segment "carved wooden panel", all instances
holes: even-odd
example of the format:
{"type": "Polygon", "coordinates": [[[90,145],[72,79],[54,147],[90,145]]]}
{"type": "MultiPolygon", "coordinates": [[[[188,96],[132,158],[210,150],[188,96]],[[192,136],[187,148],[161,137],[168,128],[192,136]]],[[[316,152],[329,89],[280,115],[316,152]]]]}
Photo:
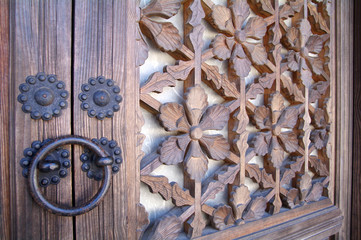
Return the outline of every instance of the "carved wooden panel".
{"type": "MultiPolygon", "coordinates": [[[[159,219],[143,225],[144,237],[154,239],[173,239],[180,236],[197,237],[240,225],[247,225],[256,220],[284,214],[320,202],[324,203],[333,199],[333,131],[334,127],[331,90],[333,75],[330,65],[331,53],[330,22],[332,3],[328,0],[229,0],[217,5],[211,0],[151,0],[146,6],[139,9],[139,25],[137,42],[139,51],[137,62],[140,66],[147,60],[149,44],[176,60],[174,65],[164,66],[164,70],[150,74],[147,81],[140,86],[140,98],[143,106],[170,135],[163,141],[155,151],[144,156],[140,149],[145,136],[139,135],[138,157],[141,157],[141,181],[148,186],[151,192],[173,202],[174,208],[159,219]],[[165,89],[177,86],[177,82],[184,82],[183,102],[161,102],[156,99],[155,94],[163,94],[165,89]],[[158,176],[152,172],[162,165],[176,165],[183,169],[183,183],[172,182],[165,176],[158,176]],[[218,104],[210,105],[205,88],[210,89],[224,100],[218,104]],[[183,17],[182,29],[177,28],[169,19],[178,14],[183,17]],[[210,160],[220,161],[221,165],[218,170],[208,173],[210,160]],[[226,190],[226,199],[216,204],[208,202],[226,190]],[[203,40],[208,27],[215,33],[210,44],[203,40]],[[219,65],[226,66],[224,71],[219,69],[219,65]]],[[[140,132],[142,122],[137,126],[140,132]]]]}

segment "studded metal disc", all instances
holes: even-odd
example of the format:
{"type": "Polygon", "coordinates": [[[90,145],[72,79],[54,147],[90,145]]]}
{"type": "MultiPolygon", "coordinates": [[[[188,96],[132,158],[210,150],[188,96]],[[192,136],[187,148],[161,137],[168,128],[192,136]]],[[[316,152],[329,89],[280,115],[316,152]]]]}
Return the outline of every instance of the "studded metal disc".
{"type": "MultiPolygon", "coordinates": [[[[69,174],[67,169],[71,167],[71,161],[68,159],[70,155],[68,150],[60,148],[51,152],[45,159],[40,162],[38,166],[39,172],[39,183],[41,187],[46,187],[50,184],[58,184],[60,181],[60,179],[65,177],[69,174]]],[[[32,160],[35,155],[42,146],[51,140],[48,139],[43,142],[38,141],[34,141],[31,145],[31,147],[24,150],[24,158],[20,160],[20,164],[23,169],[22,175],[26,178],[28,177],[29,167],[31,166],[32,160]]]]}
{"type": "MultiPolygon", "coordinates": [[[[87,149],[85,148],[83,153],[80,157],[80,159],[83,163],[81,167],[82,171],[86,172],[88,178],[97,180],[98,181],[102,180],[104,175],[103,171],[103,167],[98,167],[96,164],[96,160],[98,156],[97,156],[87,149]]],[[[107,140],[109,139],[102,137],[104,138],[98,139],[92,139],[92,141],[100,145],[102,149],[109,154],[109,156],[113,158],[112,171],[115,175],[120,169],[120,165],[122,162],[121,150],[116,141],[112,140],[107,140]]]]}
{"type": "Polygon", "coordinates": [[[61,115],[61,110],[66,108],[68,106],[67,99],[69,97],[69,93],[65,89],[65,83],[57,80],[56,75],[51,74],[47,75],[44,73],[39,73],[35,76],[29,76],[26,78],[26,82],[20,85],[19,89],[21,93],[18,96],[17,100],[23,104],[22,109],[24,113],[30,113],[31,119],[38,119],[49,120],[53,117],[57,117],[61,115]]]}
{"type": "Polygon", "coordinates": [[[122,98],[119,94],[120,90],[119,86],[116,86],[113,80],[109,79],[100,76],[96,78],[91,78],[88,80],[88,84],[83,84],[81,89],[83,91],[79,94],[79,98],[82,102],[81,109],[88,112],[88,117],[96,117],[100,120],[104,119],[105,117],[112,118],[115,112],[119,111],[120,107],[119,104],[122,100],[122,98]]]}

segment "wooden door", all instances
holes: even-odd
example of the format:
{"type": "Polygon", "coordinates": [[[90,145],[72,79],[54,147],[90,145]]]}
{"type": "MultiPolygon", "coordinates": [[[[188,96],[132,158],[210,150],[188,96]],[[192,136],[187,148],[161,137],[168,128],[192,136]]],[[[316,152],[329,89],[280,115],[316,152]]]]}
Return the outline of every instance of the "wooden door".
{"type": "MultiPolygon", "coordinates": [[[[210,239],[295,239],[304,238],[323,239],[335,234],[340,230],[344,216],[349,217],[341,188],[347,181],[343,177],[340,151],[335,151],[344,138],[336,138],[337,126],[342,126],[344,118],[336,110],[336,93],[340,88],[336,57],[336,41],[341,42],[342,38],[336,38],[335,10],[345,13],[340,2],[305,0],[193,0],[101,1],[61,0],[11,1],[1,0],[1,32],[5,35],[0,65],[2,81],[1,98],[1,119],[5,127],[3,131],[1,173],[1,222],[3,239],[185,239],[189,238],[210,239]],[[67,217],[55,215],[41,208],[31,197],[27,179],[22,176],[23,169],[19,162],[33,141],[72,135],[88,138],[115,140],[121,150],[122,162],[117,173],[111,175],[112,183],[100,205],[85,214],[67,217]],[[23,111],[23,105],[17,101],[20,86],[27,76],[43,73],[56,75],[57,79],[64,82],[69,93],[68,104],[59,117],[35,120],[23,111]],[[100,76],[118,86],[122,101],[112,117],[96,117],[84,108],[82,94],[90,78],[98,81],[100,76]]],[[[92,198],[103,183],[87,177],[81,158],[84,148],[75,144],[66,146],[72,164],[67,176],[57,185],[50,184],[42,192],[48,200],[62,206],[78,206],[92,198]]]]}

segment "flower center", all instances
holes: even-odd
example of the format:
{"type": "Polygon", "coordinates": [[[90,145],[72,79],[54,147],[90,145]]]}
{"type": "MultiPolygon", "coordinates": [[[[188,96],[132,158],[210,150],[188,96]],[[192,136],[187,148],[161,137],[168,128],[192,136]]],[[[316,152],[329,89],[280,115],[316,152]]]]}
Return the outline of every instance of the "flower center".
{"type": "Polygon", "coordinates": [[[102,107],[107,105],[110,101],[110,96],[108,92],[104,90],[99,90],[94,93],[93,98],[95,104],[102,107]]]}
{"type": "Polygon", "coordinates": [[[45,88],[39,88],[41,89],[37,90],[34,97],[36,102],[40,105],[43,106],[47,106],[51,104],[54,100],[54,95],[52,90],[48,88],[44,87],[45,88]]]}
{"type": "Polygon", "coordinates": [[[245,31],[241,30],[237,30],[235,33],[236,41],[239,43],[245,42],[246,40],[246,35],[245,31]]]}
{"type": "Polygon", "coordinates": [[[200,127],[196,126],[197,127],[192,127],[190,131],[190,135],[191,139],[196,140],[200,140],[198,139],[202,138],[203,134],[203,130],[200,127]]]}
{"type": "Polygon", "coordinates": [[[280,135],[281,131],[281,127],[277,126],[273,126],[272,129],[273,135],[277,136],[280,135]]]}

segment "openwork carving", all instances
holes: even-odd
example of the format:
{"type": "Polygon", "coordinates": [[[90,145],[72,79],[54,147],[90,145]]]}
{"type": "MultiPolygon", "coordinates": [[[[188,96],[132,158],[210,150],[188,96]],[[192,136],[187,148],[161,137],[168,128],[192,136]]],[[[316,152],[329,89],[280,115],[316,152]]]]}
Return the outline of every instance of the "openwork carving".
{"type": "MultiPolygon", "coordinates": [[[[168,239],[177,237],[184,230],[189,237],[197,237],[203,234],[227,228],[296,208],[326,198],[333,193],[327,190],[330,180],[330,163],[332,159],[332,126],[330,84],[331,79],[329,67],[330,24],[329,19],[330,1],[302,0],[231,0],[223,5],[216,5],[210,0],[167,1],[163,0],[151,0],[148,5],[139,11],[139,65],[143,64],[148,55],[148,45],[145,41],[153,42],[158,49],[176,59],[177,64],[164,67],[164,71],[151,74],[148,79],[140,88],[140,99],[159,118],[159,124],[172,134],[161,143],[158,149],[144,157],[141,162],[141,181],[149,186],[151,192],[173,202],[175,208],[148,227],[144,236],[154,239],[168,239]],[[154,93],[162,94],[165,88],[174,87],[178,81],[184,81],[183,103],[162,103],[154,98],[154,93]],[[166,176],[155,176],[152,171],[162,165],[176,165],[181,163],[184,168],[184,183],[170,182],[166,176]],[[225,100],[209,107],[204,83],[225,100]],[[166,19],[183,13],[184,23],[182,32],[166,19]],[[209,159],[221,161],[223,165],[212,174],[207,175],[209,159]],[[219,204],[211,204],[207,201],[227,190],[227,199],[219,204]],[[206,26],[217,32],[208,46],[203,40],[206,30],[206,26]],[[219,67],[210,63],[210,59],[226,65],[227,69],[221,73],[219,67]],[[227,126],[228,134],[210,134],[209,130],[223,131],[227,126]]],[[[145,137],[140,135],[140,147],[145,137]]],[[[144,121],[138,121],[140,127],[144,121]]]]}

